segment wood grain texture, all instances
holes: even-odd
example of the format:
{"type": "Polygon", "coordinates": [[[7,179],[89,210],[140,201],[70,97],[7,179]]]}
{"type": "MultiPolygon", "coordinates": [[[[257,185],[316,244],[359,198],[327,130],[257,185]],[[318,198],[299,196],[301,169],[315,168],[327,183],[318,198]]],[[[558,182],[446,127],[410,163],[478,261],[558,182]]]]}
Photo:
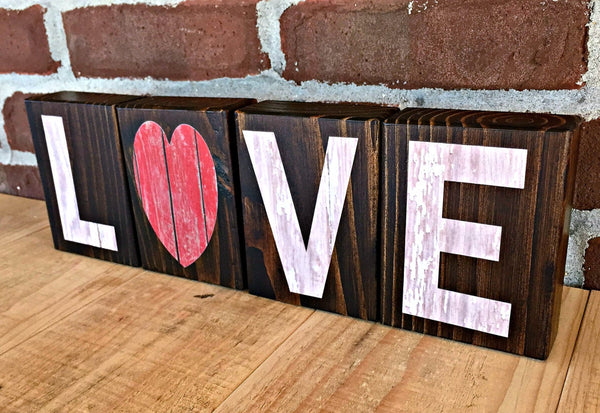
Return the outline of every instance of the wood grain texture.
{"type": "MultiPolygon", "coordinates": [[[[254,294],[286,302],[371,320],[378,319],[378,262],[377,229],[379,205],[379,144],[380,121],[395,112],[396,109],[365,105],[339,105],[285,102],[263,102],[237,111],[238,145],[249,291],[254,294]],[[332,137],[358,140],[349,183],[346,187],[345,198],[322,298],[316,298],[291,292],[287,282],[281,259],[258,182],[243,131],[267,132],[274,134],[284,173],[293,203],[302,239],[296,242],[303,248],[297,254],[306,254],[314,220],[330,222],[316,217],[326,209],[316,210],[328,144],[332,137]]],[[[312,229],[319,232],[333,227],[333,222],[329,223],[312,229]]]]}
{"type": "Polygon", "coordinates": [[[383,320],[386,324],[537,358],[547,357],[556,332],[567,242],[573,181],[573,168],[577,145],[579,118],[566,116],[417,109],[408,109],[386,122],[384,134],[382,194],[382,298],[383,320]],[[406,224],[408,149],[410,141],[520,149],[528,150],[524,189],[445,181],[443,199],[442,218],[494,226],[502,228],[499,258],[497,262],[447,253],[441,253],[438,288],[511,304],[509,336],[505,338],[408,315],[402,313],[403,278],[406,224]]]}
{"type": "Polygon", "coordinates": [[[1,290],[0,297],[0,355],[7,352],[83,307],[101,297],[138,274],[139,268],[119,265],[108,262],[101,263],[91,260],[83,261],[76,255],[61,253],[68,258],[64,260],[49,254],[56,251],[52,249],[50,241],[51,235],[49,229],[45,229],[17,242],[7,251],[22,257],[28,257],[29,263],[12,266],[1,270],[3,275],[0,285],[1,290]],[[41,270],[46,266],[54,266],[51,270],[41,270]],[[47,257],[54,257],[51,262],[47,257]]]}
{"type": "Polygon", "coordinates": [[[61,250],[129,265],[139,266],[139,257],[122,153],[117,123],[115,105],[135,98],[131,96],[108,95],[72,92],[62,92],[25,100],[48,210],[55,248],[61,250]]]}
{"type": "Polygon", "coordinates": [[[508,337],[511,303],[503,302],[443,289],[438,287],[440,252],[499,262],[502,227],[450,219],[442,217],[444,198],[444,183],[448,181],[455,182],[523,189],[525,177],[527,150],[429,142],[410,141],[408,151],[405,259],[403,293],[403,313],[505,337],[508,337]]]}
{"type": "Polygon", "coordinates": [[[322,297],[336,239],[358,141],[356,138],[329,137],[308,243],[305,246],[287,179],[275,136],[272,132],[261,132],[242,130],[243,138],[246,144],[257,180],[273,236],[290,292],[318,298],[322,297]]]}
{"type": "Polygon", "coordinates": [[[134,168],[134,180],[137,194],[142,203],[145,214],[159,239],[173,257],[185,268],[197,260],[208,246],[215,226],[218,206],[218,192],[216,172],[211,153],[199,132],[189,125],[183,124],[176,127],[169,140],[160,126],[152,121],[146,121],[139,127],[134,140],[133,162],[134,168]]]}
{"type": "Polygon", "coordinates": [[[78,201],[74,183],[73,170],[69,157],[69,152],[64,127],[63,118],[58,116],[41,115],[46,144],[48,151],[51,169],[51,173],[54,185],[60,218],[62,233],[65,240],[113,251],[118,251],[115,229],[113,226],[86,221],[80,218],[78,201]]]}
{"type": "MultiPolygon", "coordinates": [[[[121,268],[137,272],[136,276],[126,280],[123,274],[115,273],[113,290],[79,308],[73,301],[63,304],[75,311],[52,323],[27,340],[0,355],[0,405],[4,412],[35,411],[211,411],[224,401],[291,333],[309,317],[313,311],[255,297],[238,291],[126,267],[121,268]]],[[[92,294],[102,283],[93,284],[95,277],[80,271],[81,281],[76,290],[82,295],[92,294]]],[[[69,279],[56,278],[55,285],[69,288],[69,279]]],[[[51,308],[62,308],[61,303],[51,299],[47,305],[51,308]]],[[[62,295],[52,290],[53,298],[62,295]]]]}
{"type": "Polygon", "coordinates": [[[52,248],[52,237],[43,202],[2,195],[0,199],[0,225],[2,232],[0,239],[0,306],[0,355],[18,345],[111,290],[134,275],[136,269],[107,262],[85,259],[77,255],[58,252],[52,248]],[[83,271],[87,276],[81,277],[83,271]]]}
{"type": "Polygon", "coordinates": [[[0,239],[0,250],[5,245],[9,245],[19,239],[49,226],[48,222],[46,209],[44,203],[30,199],[14,196],[3,195],[0,207],[0,225],[3,235],[0,239]]]}
{"type": "Polygon", "coordinates": [[[558,412],[588,412],[600,410],[600,349],[598,345],[598,338],[600,334],[600,291],[591,291],[577,342],[568,372],[558,408],[558,412]]]}
{"type": "Polygon", "coordinates": [[[556,409],[589,292],[580,289],[564,288],[563,307],[556,344],[545,362],[410,332],[321,312],[316,312],[219,406],[216,412],[243,411],[287,412],[291,411],[368,412],[438,412],[445,411],[508,412],[548,412],[556,409]]]}
{"type": "Polygon", "coordinates": [[[245,288],[245,279],[240,248],[241,220],[238,216],[238,187],[235,169],[237,156],[235,148],[233,111],[252,102],[246,99],[148,97],[118,107],[119,122],[140,249],[142,265],[145,269],[236,288],[245,288]]]}
{"type": "MultiPolygon", "coordinates": [[[[589,291],[564,287],[557,340],[545,362],[371,323],[284,304],[236,291],[56,251],[49,242],[51,235],[41,201],[0,195],[0,223],[11,222],[0,230],[0,364],[0,404],[2,412],[45,411],[283,411],[456,411],[547,412],[556,410],[585,311],[598,312],[600,300],[596,297],[587,306],[589,291]]],[[[594,315],[586,319],[580,339],[561,407],[565,410],[586,411],[597,405],[595,356],[598,318],[594,315]]]]}

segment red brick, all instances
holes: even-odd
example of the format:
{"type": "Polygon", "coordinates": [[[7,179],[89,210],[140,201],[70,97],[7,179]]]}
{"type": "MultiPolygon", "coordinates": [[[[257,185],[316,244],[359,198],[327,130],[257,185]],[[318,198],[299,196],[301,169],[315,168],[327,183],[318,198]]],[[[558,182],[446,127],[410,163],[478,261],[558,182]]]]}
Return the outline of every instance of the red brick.
{"type": "Polygon", "coordinates": [[[166,78],[174,80],[202,80],[221,77],[242,77],[258,73],[269,66],[268,57],[261,52],[256,25],[256,0],[239,2],[232,0],[218,1],[198,0],[184,3],[173,8],[138,5],[119,5],[83,8],[65,12],[63,16],[72,66],[76,76],[95,77],[141,77],[166,78]]]}
{"type": "Polygon", "coordinates": [[[600,208],[600,118],[593,121],[582,123],[578,159],[574,194],[572,203],[574,208],[585,210],[600,208]]]}
{"type": "Polygon", "coordinates": [[[34,148],[26,111],[24,103],[24,99],[29,96],[18,91],[6,100],[2,112],[4,119],[4,126],[11,149],[16,150],[30,152],[34,152],[34,148]]]}
{"type": "Polygon", "coordinates": [[[407,1],[374,0],[361,2],[346,0],[308,0],[286,10],[281,17],[282,46],[286,57],[285,78],[298,82],[313,79],[330,82],[345,82],[387,85],[391,87],[406,88],[426,87],[452,89],[464,88],[481,89],[558,89],[579,87],[577,83],[587,68],[586,27],[589,18],[588,1],[490,0],[421,0],[407,1]],[[408,14],[409,2],[413,10],[408,14]]]}
{"type": "Polygon", "coordinates": [[[0,55],[0,72],[6,73],[13,72],[31,74],[49,74],[57,71],[59,62],[54,61],[50,54],[48,41],[43,20],[45,9],[37,5],[18,11],[0,9],[0,55]]]}
{"type": "Polygon", "coordinates": [[[588,241],[589,245],[585,252],[584,275],[585,280],[584,283],[584,288],[598,290],[600,290],[600,238],[594,238],[588,241]]]}
{"type": "Polygon", "coordinates": [[[6,165],[0,165],[0,193],[3,193],[44,200],[44,195],[38,168],[34,166],[6,165]]]}

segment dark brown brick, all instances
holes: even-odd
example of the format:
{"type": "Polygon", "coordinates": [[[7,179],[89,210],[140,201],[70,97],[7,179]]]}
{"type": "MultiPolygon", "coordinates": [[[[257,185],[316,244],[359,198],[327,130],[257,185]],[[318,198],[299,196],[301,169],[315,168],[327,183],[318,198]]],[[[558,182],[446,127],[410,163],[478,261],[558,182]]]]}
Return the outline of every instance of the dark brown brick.
{"type": "Polygon", "coordinates": [[[0,9],[0,55],[0,72],[7,73],[13,72],[31,74],[48,74],[56,71],[60,63],[55,61],[51,57],[43,19],[44,10],[39,4],[23,10],[17,11],[0,9]]]}
{"type": "Polygon", "coordinates": [[[4,119],[4,126],[11,149],[16,150],[30,152],[34,152],[34,148],[24,103],[24,99],[29,96],[19,92],[17,92],[6,100],[2,112],[4,119]]]}
{"type": "Polygon", "coordinates": [[[582,123],[577,165],[577,169],[575,187],[573,199],[573,207],[578,209],[587,210],[600,208],[600,119],[582,123]]]}
{"type": "Polygon", "coordinates": [[[38,168],[34,166],[8,165],[0,165],[0,193],[3,193],[44,200],[44,195],[38,168]]]}
{"type": "Polygon", "coordinates": [[[218,2],[203,0],[197,0],[184,3],[173,8],[138,5],[117,5],[76,9],[63,14],[72,66],[76,76],[97,77],[143,77],[166,78],[174,80],[202,80],[221,77],[240,77],[256,74],[269,66],[268,57],[261,52],[256,25],[256,0],[242,1],[227,0],[218,2]]]}
{"type": "Polygon", "coordinates": [[[589,245],[585,252],[584,275],[585,280],[584,283],[584,288],[598,290],[600,290],[600,238],[594,238],[588,241],[589,245]]]}
{"type": "Polygon", "coordinates": [[[360,2],[345,0],[308,0],[286,10],[281,17],[282,46],[287,59],[284,77],[298,82],[313,79],[330,82],[347,82],[385,85],[401,88],[429,87],[451,89],[465,88],[482,89],[553,89],[576,88],[587,66],[586,27],[589,18],[588,1],[490,0],[421,0],[407,1],[374,0],[360,2]]]}

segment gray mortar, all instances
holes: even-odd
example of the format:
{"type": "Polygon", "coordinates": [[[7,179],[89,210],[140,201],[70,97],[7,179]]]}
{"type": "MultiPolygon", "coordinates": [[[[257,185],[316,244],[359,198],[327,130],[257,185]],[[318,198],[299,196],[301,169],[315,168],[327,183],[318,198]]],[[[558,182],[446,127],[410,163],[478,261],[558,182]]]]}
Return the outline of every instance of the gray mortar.
{"type": "Polygon", "coordinates": [[[584,280],[583,276],[584,254],[587,247],[589,239],[600,236],[600,209],[589,211],[572,210],[570,230],[569,233],[569,244],[567,252],[567,261],[565,271],[565,284],[573,286],[581,286],[584,280]]]}
{"type": "MultiPolygon", "coordinates": [[[[579,90],[538,91],[492,90],[445,90],[428,88],[409,90],[392,89],[381,85],[330,84],[317,81],[310,81],[299,84],[281,78],[286,62],[281,46],[279,18],[286,9],[305,0],[262,0],[257,3],[257,27],[262,50],[270,57],[272,68],[258,75],[239,79],[223,78],[206,81],[175,81],[147,79],[102,79],[76,78],[72,72],[62,21],[61,13],[74,8],[114,4],[147,4],[171,7],[179,4],[182,0],[122,0],[118,1],[100,0],[0,0],[0,8],[23,9],[39,3],[47,8],[44,21],[48,35],[50,50],[53,58],[63,63],[56,74],[49,76],[9,74],[0,75],[0,105],[17,90],[26,93],[48,93],[63,90],[146,95],[250,97],[260,100],[270,99],[302,101],[347,101],[380,103],[404,108],[410,106],[483,110],[546,112],[580,115],[587,120],[600,118],[600,12],[597,6],[600,0],[592,0],[588,44],[588,71],[581,77],[586,86],[579,90]]],[[[600,210],[588,211],[573,210],[565,279],[567,285],[579,286],[583,284],[583,259],[587,242],[591,237],[600,236],[600,210]]],[[[0,116],[0,163],[11,165],[36,165],[35,156],[30,153],[10,150],[0,116]]],[[[424,4],[434,8],[436,2],[412,2],[412,12],[419,12],[424,4]]]]}
{"type": "Polygon", "coordinates": [[[286,65],[285,57],[281,47],[280,30],[280,16],[287,8],[300,3],[305,0],[261,0],[257,5],[257,22],[258,34],[261,45],[261,50],[269,56],[272,69],[278,74],[282,74],[285,69],[286,65]]]}

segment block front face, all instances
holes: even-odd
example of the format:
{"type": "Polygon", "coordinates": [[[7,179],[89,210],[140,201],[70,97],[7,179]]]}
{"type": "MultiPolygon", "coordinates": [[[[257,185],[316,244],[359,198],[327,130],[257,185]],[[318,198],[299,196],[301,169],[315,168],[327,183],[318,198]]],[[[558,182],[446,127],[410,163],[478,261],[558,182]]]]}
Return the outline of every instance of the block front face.
{"type": "Polygon", "coordinates": [[[379,199],[379,179],[380,121],[395,113],[396,109],[358,105],[335,105],[285,102],[263,102],[237,111],[238,146],[249,292],[286,302],[372,320],[378,320],[378,251],[377,242],[379,199]]]}
{"type": "Polygon", "coordinates": [[[66,92],[27,99],[26,105],[47,205],[54,243],[57,249],[134,266],[139,266],[139,255],[118,130],[115,105],[136,98],[127,96],[66,92]]]}
{"type": "Polygon", "coordinates": [[[381,236],[382,254],[382,296],[383,322],[390,325],[537,358],[546,358],[556,332],[567,244],[573,180],[574,150],[577,146],[579,119],[567,116],[419,109],[408,109],[387,120],[384,129],[381,236]]]}
{"type": "Polygon", "coordinates": [[[233,110],[253,102],[247,99],[187,98],[148,97],[118,107],[119,122],[140,249],[142,266],[147,269],[235,288],[245,288],[239,238],[241,229],[236,204],[237,190],[235,166],[233,110]]]}

